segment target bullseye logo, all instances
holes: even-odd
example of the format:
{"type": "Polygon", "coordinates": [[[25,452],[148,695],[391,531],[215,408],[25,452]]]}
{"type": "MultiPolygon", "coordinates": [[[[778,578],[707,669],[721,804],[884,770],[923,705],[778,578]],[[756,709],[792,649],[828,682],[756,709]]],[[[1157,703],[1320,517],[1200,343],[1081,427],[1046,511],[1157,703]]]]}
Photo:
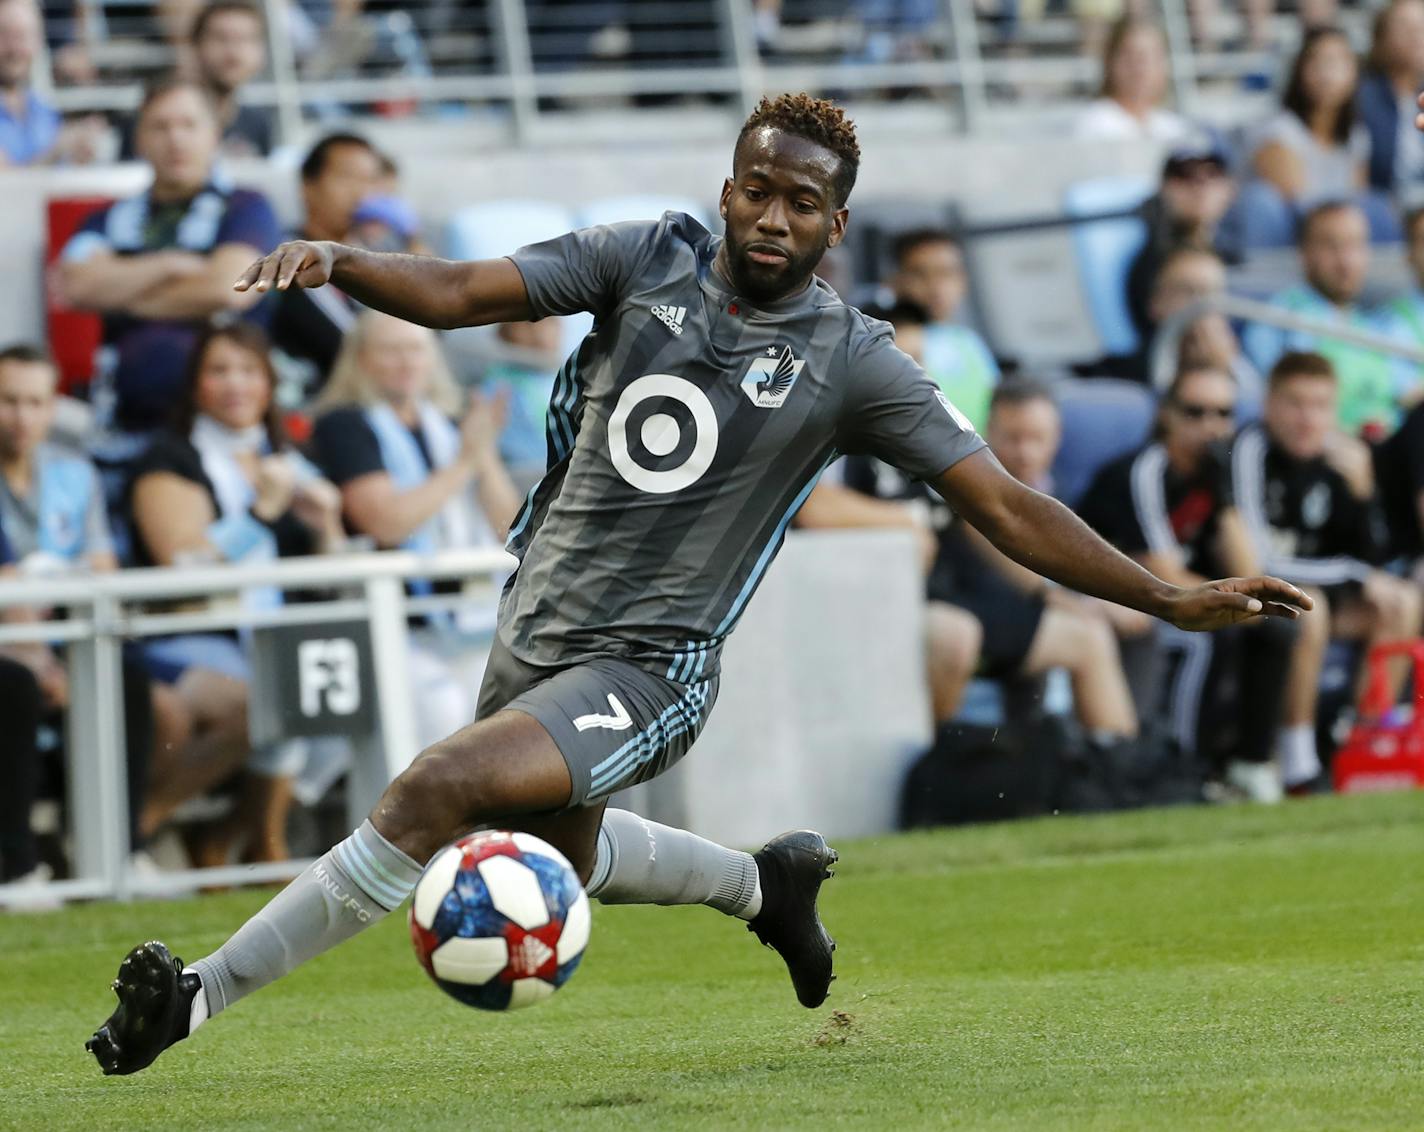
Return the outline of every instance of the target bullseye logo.
{"type": "Polygon", "coordinates": [[[679,491],[698,481],[711,465],[717,449],[719,433],[715,412],[705,393],[690,381],[670,374],[649,374],[634,380],[623,390],[608,422],[609,452],[614,467],[626,482],[642,491],[659,495],[679,491]]]}

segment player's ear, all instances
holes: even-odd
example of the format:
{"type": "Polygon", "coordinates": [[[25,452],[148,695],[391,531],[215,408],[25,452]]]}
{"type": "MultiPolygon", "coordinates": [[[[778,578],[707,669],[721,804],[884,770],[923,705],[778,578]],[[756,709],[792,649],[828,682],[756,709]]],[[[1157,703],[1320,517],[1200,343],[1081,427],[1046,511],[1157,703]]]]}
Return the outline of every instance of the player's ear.
{"type": "Polygon", "coordinates": [[[724,181],[719,200],[719,212],[723,220],[727,219],[729,204],[733,188],[733,179],[730,177],[724,179],[724,181]]]}
{"type": "Polygon", "coordinates": [[[848,222],[849,210],[843,207],[836,210],[833,214],[832,224],[827,240],[827,248],[833,248],[843,241],[848,222]]]}

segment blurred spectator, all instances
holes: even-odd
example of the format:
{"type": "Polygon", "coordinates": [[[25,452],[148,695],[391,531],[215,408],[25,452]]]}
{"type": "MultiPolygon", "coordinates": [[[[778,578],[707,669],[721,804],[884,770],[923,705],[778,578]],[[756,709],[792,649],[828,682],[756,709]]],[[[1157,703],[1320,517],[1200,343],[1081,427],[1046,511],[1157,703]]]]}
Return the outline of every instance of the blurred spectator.
{"type": "Polygon", "coordinates": [[[1085,139],[1175,141],[1187,134],[1190,127],[1185,118],[1162,107],[1170,78],[1165,37],[1157,24],[1133,15],[1120,17],[1108,33],[1103,55],[1103,80],[1099,96],[1080,113],[1075,128],[1077,136],[1085,139]]]}
{"type": "Polygon", "coordinates": [[[1398,228],[1386,204],[1364,196],[1370,152],[1370,136],[1356,114],[1357,60],[1348,38],[1336,27],[1314,27],[1305,34],[1282,96],[1282,109],[1254,131],[1250,145],[1251,169],[1255,177],[1242,188],[1241,213],[1244,235],[1253,247],[1289,246],[1301,212],[1323,202],[1356,199],[1368,210],[1371,227],[1384,239],[1398,228]]]}
{"type": "MultiPolygon", "coordinates": [[[[450,421],[460,398],[432,331],[370,310],[361,315],[347,338],[316,408],[320,414],[311,439],[318,463],[340,488],[348,527],[384,548],[400,547],[424,552],[500,546],[522,501],[499,457],[498,442],[503,413],[503,402],[473,397],[458,426],[450,421]]],[[[420,746],[467,725],[473,713],[468,690],[439,656],[438,624],[417,635],[409,666],[420,711],[420,746]]],[[[492,628],[494,611],[470,608],[460,627],[483,631],[492,628]]],[[[429,582],[412,585],[417,592],[430,592],[429,582]]],[[[441,592],[459,588],[453,585],[434,587],[441,592]]]]}
{"type": "MultiPolygon", "coordinates": [[[[1225,294],[1227,287],[1226,267],[1220,257],[1210,250],[1187,246],[1170,253],[1153,283],[1148,308],[1148,337],[1144,339],[1144,348],[1123,375],[1151,384],[1158,333],[1172,317],[1194,303],[1225,294]]],[[[1229,319],[1220,312],[1205,312],[1194,318],[1182,335],[1174,364],[1176,368],[1199,367],[1224,369],[1237,383],[1239,408],[1251,414],[1258,410],[1264,395],[1264,378],[1244,352],[1229,319]]]]}
{"type": "Polygon", "coordinates": [[[1242,254],[1233,235],[1223,230],[1222,223],[1234,199],[1235,187],[1229,173],[1229,158],[1223,146],[1211,137],[1203,136],[1176,146],[1164,163],[1159,191],[1145,203],[1141,212],[1147,228],[1147,240],[1131,264],[1126,281],[1127,302],[1135,327],[1143,339],[1150,336],[1148,302],[1152,288],[1167,255],[1181,246],[1214,250],[1225,262],[1238,263],[1242,254]]]}
{"type": "MultiPolygon", "coordinates": [[[[159,434],[138,465],[130,496],[136,554],[141,565],[177,565],[205,562],[261,563],[282,556],[327,552],[343,545],[339,493],[285,441],[273,402],[275,379],[264,334],[255,326],[240,323],[208,329],[195,345],[173,428],[159,434]]],[[[286,859],[285,831],[294,775],[300,770],[306,752],[300,741],[273,745],[249,754],[246,713],[250,667],[237,633],[204,633],[151,640],[145,656],[155,677],[174,687],[188,715],[194,740],[167,754],[156,768],[145,826],[156,829],[180,802],[213,786],[246,761],[247,771],[234,820],[221,827],[199,856],[198,864],[226,864],[230,848],[245,841],[247,859],[263,861],[286,859]]],[[[258,610],[282,604],[281,590],[249,586],[241,596],[245,608],[258,610]]]]}
{"type": "MultiPolygon", "coordinates": [[[[1213,578],[1254,575],[1261,570],[1233,499],[1228,449],[1238,389],[1228,373],[1218,368],[1182,368],[1163,397],[1156,438],[1143,448],[1103,467],[1078,508],[1084,519],[1115,546],[1173,585],[1195,586],[1213,578]]],[[[1301,728],[1312,746],[1316,688],[1328,630],[1328,620],[1319,615],[1300,623],[1274,619],[1232,628],[1206,639],[1206,648],[1189,647],[1174,679],[1173,714],[1188,712],[1193,724],[1178,730],[1195,734],[1198,751],[1229,783],[1257,802],[1275,802],[1282,796],[1281,775],[1271,760],[1282,731],[1301,728]]]]}
{"type": "Polygon", "coordinates": [[[204,321],[215,315],[246,313],[262,296],[233,291],[232,282],[248,264],[277,245],[280,230],[270,205],[259,192],[235,188],[215,166],[218,132],[215,110],[204,88],[190,80],[169,78],[148,89],[138,113],[138,150],[153,169],[153,183],[147,191],[102,209],[87,218],[63,250],[56,278],[61,299],[71,306],[104,314],[103,346],[96,367],[94,395],[101,422],[131,433],[144,433],[162,424],[180,393],[185,365],[204,321]]]}
{"type": "MultiPolygon", "coordinates": [[[[1137,735],[1138,723],[1112,628],[1098,610],[1089,610],[1076,595],[1057,592],[1040,578],[1005,559],[924,486],[907,480],[897,469],[866,457],[852,456],[846,462],[845,485],[881,500],[922,500],[933,516],[931,526],[938,534],[938,547],[928,586],[931,599],[969,612],[983,629],[979,673],[994,678],[1039,674],[1057,666],[1067,669],[1073,684],[1075,707],[1085,730],[1096,743],[1114,745],[1137,735]]],[[[1047,486],[1048,470],[1057,447],[1060,427],[1057,409],[1046,386],[1021,379],[1004,383],[995,391],[988,430],[1004,439],[1004,456],[1031,485],[1047,486]]]]}
{"type": "Polygon", "coordinates": [[[1359,85],[1355,107],[1370,139],[1369,184],[1379,191],[1399,193],[1406,198],[1424,187],[1424,139],[1413,123],[1418,92],[1424,87],[1424,0],[1391,0],[1375,14],[1368,68],[1359,85]]]}
{"type": "Polygon", "coordinates": [[[500,324],[497,332],[500,351],[498,358],[487,370],[481,384],[482,392],[508,404],[508,416],[499,438],[499,452],[518,490],[527,491],[543,477],[548,463],[546,416],[561,360],[561,319],[547,318],[539,321],[500,324]]]}
{"type": "Polygon", "coordinates": [[[85,164],[96,160],[107,129],[101,116],[88,115],[64,124],[58,111],[32,90],[32,70],[43,45],[43,19],[37,0],[0,0],[0,166],[56,163],[85,164]]]}
{"type": "Polygon", "coordinates": [[[961,246],[951,234],[941,229],[919,229],[901,234],[894,242],[895,270],[890,282],[897,303],[908,304],[893,320],[898,332],[913,321],[923,323],[923,367],[953,404],[979,429],[986,423],[989,399],[1000,376],[999,366],[977,332],[956,322],[968,292],[968,279],[961,246]]]}
{"type": "MultiPolygon", "coordinates": [[[[1238,436],[1232,454],[1233,491],[1262,569],[1300,585],[1315,587],[1319,594],[1318,614],[1328,614],[1333,636],[1372,644],[1417,637],[1422,622],[1420,589],[1373,566],[1385,551],[1383,524],[1375,499],[1371,460],[1363,444],[1335,432],[1337,377],[1330,361],[1320,354],[1293,352],[1285,354],[1271,370],[1263,422],[1246,426],[1238,436]]],[[[1287,787],[1313,778],[1318,770],[1303,749],[1281,751],[1287,787]]]]}
{"type": "MultiPolygon", "coordinates": [[[[254,0],[212,0],[196,11],[191,24],[191,33],[184,36],[184,46],[191,45],[193,77],[207,89],[216,109],[221,135],[220,153],[226,157],[268,156],[273,148],[275,121],[272,109],[241,105],[240,89],[260,75],[266,66],[266,33],[264,13],[254,0]]],[[[132,159],[136,153],[135,123],[130,121],[121,145],[122,159],[132,159]]]]}
{"type": "Polygon", "coordinates": [[[1424,584],[1424,571],[1419,570],[1419,560],[1424,557],[1424,403],[1415,406],[1405,417],[1399,428],[1381,444],[1375,446],[1372,451],[1375,479],[1386,518],[1389,535],[1389,558],[1406,558],[1414,567],[1413,575],[1417,583],[1424,584]]]}
{"type": "MultiPolygon", "coordinates": [[[[113,570],[116,566],[97,474],[88,460],[47,442],[55,410],[57,371],[46,355],[35,347],[17,344],[0,352],[0,521],[5,559],[13,560],[21,575],[35,578],[113,570]]],[[[14,758],[30,761],[6,764],[0,771],[8,801],[0,808],[0,866],[8,876],[29,873],[38,866],[29,821],[39,781],[38,748],[27,718],[28,692],[20,679],[14,758]]],[[[131,820],[130,844],[139,849],[138,816],[145,794],[150,751],[153,744],[154,706],[148,677],[137,662],[125,656],[121,671],[131,820]]],[[[0,645],[7,658],[29,668],[41,696],[42,718],[57,725],[69,703],[68,669],[62,657],[47,643],[0,645]]],[[[3,620],[33,622],[50,619],[48,610],[9,609],[3,620]]],[[[9,731],[11,700],[0,699],[6,709],[5,730],[9,731]]],[[[12,670],[8,678],[13,685],[18,678],[12,670]]]]}
{"type": "MultiPolygon", "coordinates": [[[[1367,280],[1370,258],[1367,222],[1359,207],[1346,203],[1326,203],[1311,210],[1301,223],[1300,253],[1305,282],[1278,293],[1270,300],[1274,306],[1309,318],[1369,332],[1379,332],[1382,326],[1358,304],[1367,280]]],[[[1348,432],[1355,433],[1368,426],[1392,430],[1398,422],[1400,401],[1411,396],[1418,379],[1416,369],[1374,351],[1307,333],[1255,323],[1246,328],[1243,339],[1246,352],[1259,371],[1268,373],[1285,351],[1317,351],[1331,360],[1338,378],[1339,424],[1348,432]]]]}
{"type": "MultiPolygon", "coordinates": [[[[1405,220],[1406,256],[1414,283],[1411,288],[1387,302],[1380,313],[1380,327],[1385,333],[1401,342],[1424,347],[1424,207],[1410,211],[1405,220]]],[[[1402,397],[1406,404],[1412,404],[1420,395],[1421,385],[1416,383],[1402,391],[1402,397]]]]}
{"type": "Polygon", "coordinates": [[[419,219],[413,207],[403,199],[395,196],[370,196],[362,200],[353,213],[351,227],[348,237],[350,242],[372,251],[395,252],[412,252],[419,237],[419,219]]]}
{"type": "MultiPolygon", "coordinates": [[[[304,219],[293,236],[300,239],[345,242],[351,239],[353,220],[358,206],[375,192],[382,176],[382,159],[367,139],[351,133],[333,133],[322,138],[312,147],[301,165],[301,191],[304,219]]],[[[354,301],[332,285],[316,289],[294,289],[278,294],[270,324],[274,344],[301,369],[297,378],[309,395],[320,389],[330,373],[347,331],[354,325],[358,309],[354,301]]]]}
{"type": "Polygon", "coordinates": [[[27,665],[0,654],[0,703],[5,704],[5,726],[0,731],[0,885],[8,889],[24,887],[40,890],[53,876],[52,868],[41,861],[31,823],[31,811],[39,789],[40,759],[38,736],[45,709],[44,698],[34,674],[27,665]]]}

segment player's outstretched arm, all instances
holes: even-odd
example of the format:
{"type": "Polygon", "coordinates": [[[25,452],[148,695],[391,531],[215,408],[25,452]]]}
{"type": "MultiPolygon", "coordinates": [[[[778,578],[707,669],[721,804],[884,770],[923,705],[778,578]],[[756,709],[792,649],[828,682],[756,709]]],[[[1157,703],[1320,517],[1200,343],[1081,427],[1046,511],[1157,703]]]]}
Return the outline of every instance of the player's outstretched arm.
{"type": "Polygon", "coordinates": [[[1009,474],[986,448],[952,465],[934,485],[958,513],[982,532],[1000,551],[1026,567],[1073,590],[1146,612],[1189,630],[1210,630],[1262,615],[1294,618],[1312,607],[1309,597],[1285,581],[1268,577],[1220,580],[1185,588],[1168,584],[1110,546],[1060,502],[1030,489],[1009,474]]]}
{"type": "Polygon", "coordinates": [[[333,242],[296,240],[287,242],[249,266],[233,284],[238,292],[313,288],[332,283],[364,305],[405,320],[438,329],[530,319],[532,315],[523,277],[511,260],[452,261],[431,257],[394,253],[378,253],[333,242]]]}

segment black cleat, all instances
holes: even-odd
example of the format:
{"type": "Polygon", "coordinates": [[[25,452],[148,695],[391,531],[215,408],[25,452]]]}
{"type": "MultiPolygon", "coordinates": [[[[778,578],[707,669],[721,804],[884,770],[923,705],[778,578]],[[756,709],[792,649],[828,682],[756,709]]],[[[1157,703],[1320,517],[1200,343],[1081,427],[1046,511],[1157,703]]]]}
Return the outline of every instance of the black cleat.
{"type": "Polygon", "coordinates": [[[120,1005],[84,1046],[95,1056],[105,1075],[129,1075],[147,1067],[166,1049],[188,1036],[192,1003],[202,984],[196,973],[183,973],[183,962],[173,956],[162,942],[151,941],[134,948],[123,961],[112,985],[120,1005]]]}
{"type": "Polygon", "coordinates": [[[838,860],[838,854],[819,833],[804,830],[786,833],[770,841],[754,857],[759,873],[763,902],[760,912],[747,926],[763,944],[776,950],[786,963],[800,1004],[811,1009],[824,1003],[832,979],[832,954],[837,946],[820,921],[816,902],[822,882],[832,875],[828,867],[838,860]]]}

